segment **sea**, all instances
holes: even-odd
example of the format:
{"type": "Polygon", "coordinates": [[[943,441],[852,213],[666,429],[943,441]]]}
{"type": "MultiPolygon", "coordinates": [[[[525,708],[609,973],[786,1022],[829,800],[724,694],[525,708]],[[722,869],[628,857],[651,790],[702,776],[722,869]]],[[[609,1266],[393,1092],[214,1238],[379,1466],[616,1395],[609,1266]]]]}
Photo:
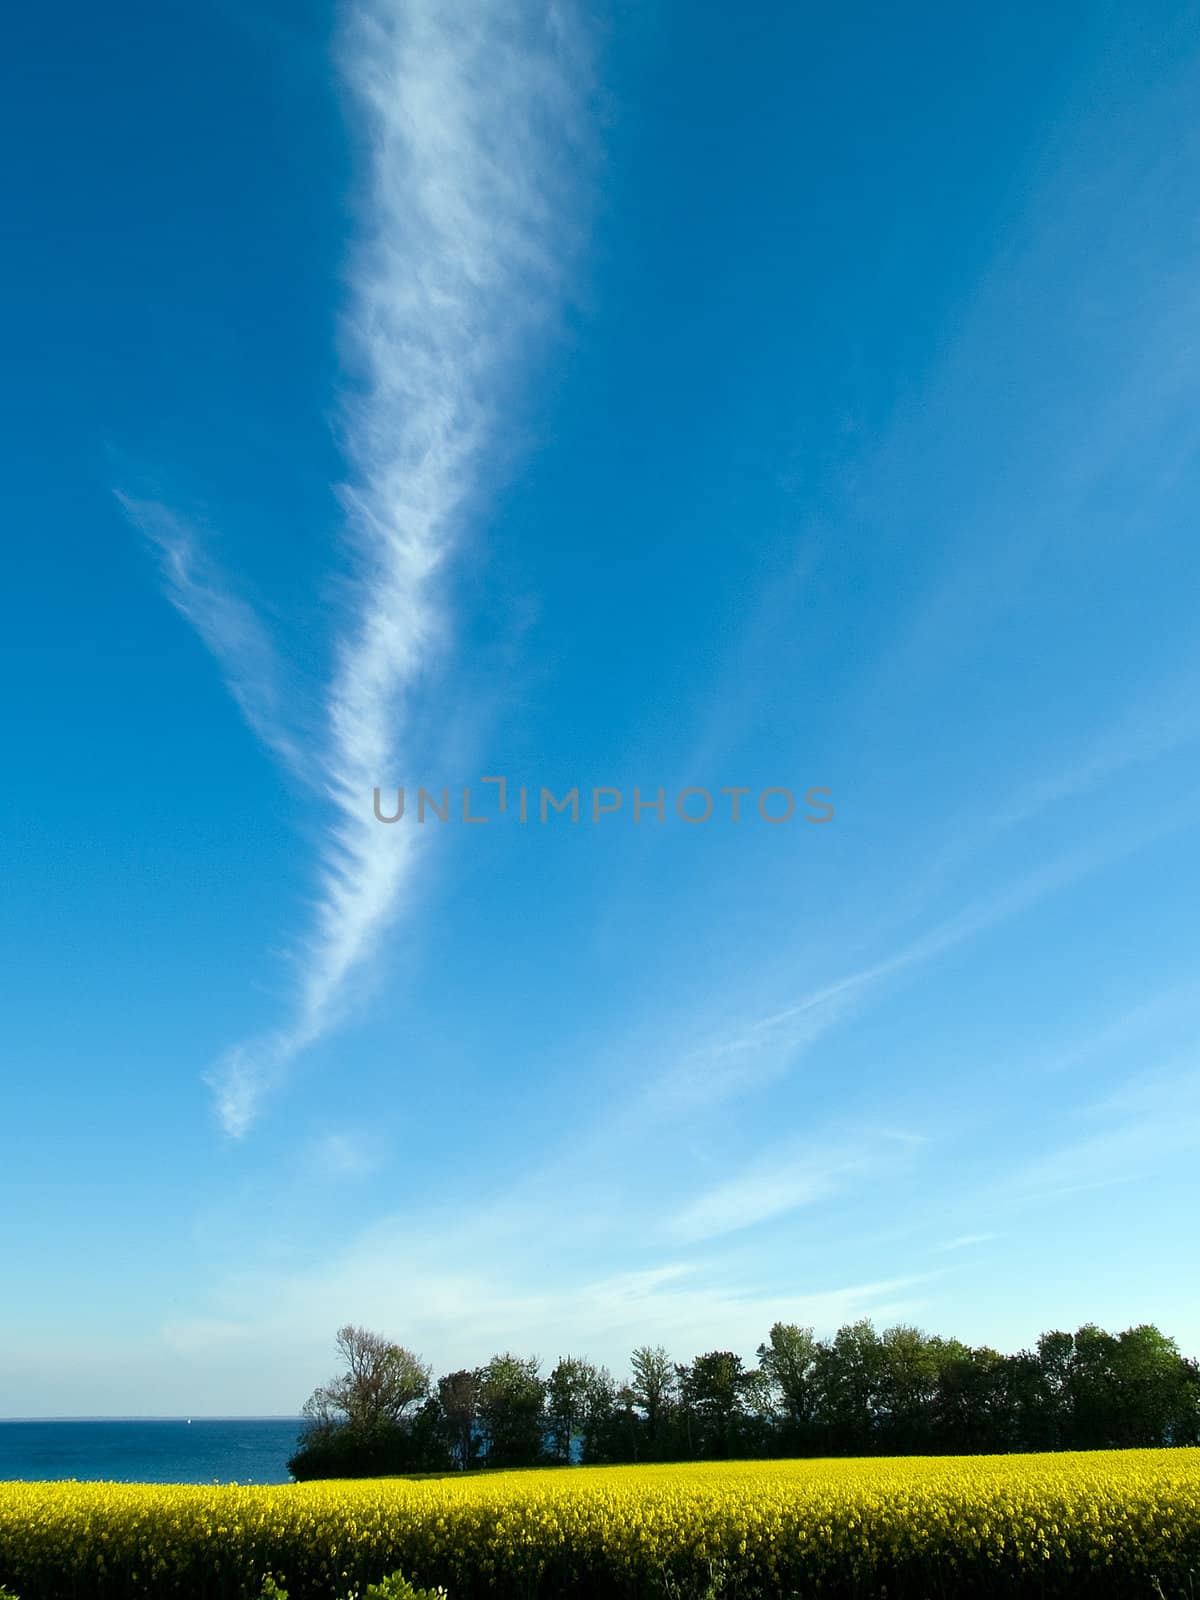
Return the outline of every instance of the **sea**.
{"type": "Polygon", "coordinates": [[[286,1463],[295,1452],[302,1422],[299,1418],[183,1418],[175,1419],[108,1419],[0,1420],[0,1481],[75,1480],[185,1484],[279,1484],[291,1482],[286,1463]]]}

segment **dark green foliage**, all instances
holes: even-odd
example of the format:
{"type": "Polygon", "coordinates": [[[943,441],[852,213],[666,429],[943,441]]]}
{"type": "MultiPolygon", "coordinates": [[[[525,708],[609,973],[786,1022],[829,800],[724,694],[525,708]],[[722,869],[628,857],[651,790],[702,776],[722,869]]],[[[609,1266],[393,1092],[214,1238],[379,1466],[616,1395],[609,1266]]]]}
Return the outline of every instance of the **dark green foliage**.
{"type": "MultiPolygon", "coordinates": [[[[431,1590],[415,1588],[401,1572],[397,1571],[366,1587],[360,1594],[356,1592],[345,1596],[342,1600],[445,1600],[445,1591],[441,1589],[431,1590]]],[[[289,1600],[289,1591],[278,1584],[269,1573],[264,1580],[259,1600],[289,1600]]],[[[14,1600],[6,1591],[0,1590],[0,1600],[14,1600]]]]}
{"type": "MultiPolygon", "coordinates": [[[[638,1407],[644,1422],[641,1441],[643,1458],[650,1461],[664,1459],[672,1444],[672,1434],[677,1422],[678,1400],[678,1378],[677,1369],[662,1346],[641,1346],[631,1356],[632,1381],[629,1390],[629,1405],[638,1407]]],[[[631,1456],[623,1459],[638,1459],[631,1456]]]]}
{"type": "Polygon", "coordinates": [[[430,1398],[430,1368],[410,1351],[367,1329],[347,1324],[336,1334],[336,1345],[345,1369],[329,1383],[316,1389],[303,1408],[308,1422],[287,1468],[296,1479],[374,1476],[445,1469],[451,1461],[443,1436],[438,1402],[430,1398]]]}
{"type": "Polygon", "coordinates": [[[480,1377],[478,1372],[467,1369],[461,1369],[439,1379],[437,1394],[440,1417],[440,1429],[454,1465],[461,1470],[467,1470],[475,1464],[481,1445],[479,1429],[480,1377]]]}
{"type": "Polygon", "coordinates": [[[288,1462],[288,1469],[297,1480],[367,1477],[451,1470],[453,1462],[442,1433],[437,1403],[431,1400],[413,1417],[401,1423],[382,1423],[367,1427],[352,1424],[312,1425],[302,1434],[298,1451],[288,1462]]]}
{"type": "Polygon", "coordinates": [[[877,1332],[867,1319],[839,1328],[832,1342],[819,1344],[816,1357],[817,1415],[829,1453],[853,1455],[869,1453],[876,1447],[876,1424],[883,1411],[881,1388],[884,1372],[884,1355],[877,1332]]]}
{"type": "Polygon", "coordinates": [[[484,1461],[490,1467],[519,1467],[541,1464],[547,1459],[545,1406],[547,1384],[539,1375],[540,1364],[536,1358],[522,1358],[506,1353],[493,1357],[479,1373],[479,1418],[483,1439],[484,1461]]]}
{"type": "Polygon", "coordinates": [[[803,1454],[813,1445],[816,1433],[817,1401],[816,1373],[818,1344],[812,1330],[792,1324],[775,1323],[772,1327],[767,1342],[758,1347],[761,1378],[765,1381],[770,1412],[780,1442],[790,1453],[803,1454]]]}
{"type": "Polygon", "coordinates": [[[552,1460],[560,1464],[567,1464],[583,1453],[590,1426],[610,1411],[614,1400],[613,1383],[607,1371],[582,1358],[562,1356],[551,1373],[545,1385],[546,1421],[550,1442],[552,1460]]]}
{"type": "Polygon", "coordinates": [[[696,1358],[689,1366],[678,1368],[680,1400],[691,1455],[697,1459],[721,1459],[757,1453],[753,1448],[754,1416],[745,1403],[752,1390],[751,1374],[745,1370],[741,1357],[732,1352],[715,1351],[696,1358]]]}
{"type": "Polygon", "coordinates": [[[619,1464],[654,1459],[648,1452],[644,1420],[637,1410],[634,1392],[628,1384],[612,1389],[607,1396],[599,1397],[596,1408],[589,1418],[583,1441],[581,1461],[589,1465],[619,1464]]]}
{"type": "Polygon", "coordinates": [[[631,1382],[617,1386],[607,1371],[579,1357],[562,1357],[544,1379],[537,1360],[497,1354],[482,1368],[451,1373],[414,1409],[425,1369],[417,1358],[358,1330],[350,1330],[381,1368],[391,1398],[405,1397],[392,1421],[364,1424],[349,1415],[351,1394],[342,1387],[340,1418],[318,1408],[289,1467],[296,1477],[346,1477],[459,1469],[816,1455],[975,1453],[1200,1444],[1200,1368],[1151,1324],[1112,1334],[1092,1325],[1042,1335],[1035,1349],[1009,1356],[902,1325],[879,1331],[862,1319],[822,1341],[809,1329],[777,1322],[757,1352],[759,1366],[749,1369],[735,1352],[713,1351],[677,1366],[662,1347],[639,1347],[631,1357],[631,1382]]]}
{"type": "Polygon", "coordinates": [[[1058,1331],[1041,1336],[1035,1357],[1025,1353],[1016,1359],[1022,1376],[1019,1398],[1033,1425],[1029,1430],[1045,1441],[1045,1448],[1097,1448],[1160,1444],[1191,1444],[1200,1439],[1200,1389],[1196,1364],[1182,1357],[1174,1340],[1147,1324],[1114,1335],[1088,1323],[1072,1334],[1058,1331]]]}
{"type": "Polygon", "coordinates": [[[304,1405],[304,1414],[315,1427],[348,1424],[365,1432],[392,1425],[402,1425],[414,1408],[430,1394],[431,1369],[410,1351],[365,1328],[347,1324],[337,1332],[335,1343],[345,1369],[331,1381],[317,1388],[304,1405]]]}
{"type": "Polygon", "coordinates": [[[396,1572],[375,1583],[371,1584],[363,1591],[361,1600],[443,1600],[445,1591],[441,1589],[432,1590],[415,1588],[400,1572],[396,1572]]]}

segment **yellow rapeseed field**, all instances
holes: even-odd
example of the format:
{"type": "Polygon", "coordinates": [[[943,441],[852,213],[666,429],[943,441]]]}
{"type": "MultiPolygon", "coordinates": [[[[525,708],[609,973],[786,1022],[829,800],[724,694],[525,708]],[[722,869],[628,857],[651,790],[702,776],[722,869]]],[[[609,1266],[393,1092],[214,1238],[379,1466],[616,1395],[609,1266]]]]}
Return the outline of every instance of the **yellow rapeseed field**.
{"type": "Polygon", "coordinates": [[[295,1600],[339,1600],[397,1567],[419,1584],[446,1584],[451,1600],[482,1596],[883,1596],[1160,1596],[1200,1599],[1200,1449],[1011,1456],[723,1463],[511,1472],[419,1481],[392,1479],[266,1487],[198,1487],[12,1483],[0,1486],[0,1581],[22,1600],[106,1600],[110,1597],[186,1596],[188,1600],[250,1600],[270,1571],[295,1600]]]}

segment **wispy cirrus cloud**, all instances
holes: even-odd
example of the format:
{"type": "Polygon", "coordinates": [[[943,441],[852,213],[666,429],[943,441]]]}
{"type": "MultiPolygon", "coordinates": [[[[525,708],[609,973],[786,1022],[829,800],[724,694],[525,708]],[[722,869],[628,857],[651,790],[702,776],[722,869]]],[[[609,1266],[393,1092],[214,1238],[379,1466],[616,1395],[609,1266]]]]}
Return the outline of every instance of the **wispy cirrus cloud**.
{"type": "Polygon", "coordinates": [[[743,1169],[694,1197],[668,1220],[667,1232],[686,1243],[713,1239],[781,1217],[800,1208],[825,1199],[870,1174],[876,1174],[894,1164],[898,1156],[925,1142],[918,1135],[880,1134],[838,1144],[793,1142],[763,1152],[743,1169]]]}
{"type": "Polygon", "coordinates": [[[1193,1022],[1200,1014],[1200,980],[1193,976],[1188,976],[1121,1010],[1093,1032],[1081,1037],[1076,1037],[1047,1053],[1046,1070],[1050,1074],[1073,1071],[1117,1051],[1127,1054],[1129,1046],[1135,1042],[1139,1043],[1139,1054],[1145,1054],[1145,1040],[1159,1030],[1184,1022],[1193,1022]]]}
{"type": "Polygon", "coordinates": [[[1066,853],[1026,873],[993,894],[975,899],[888,955],[816,987],[776,1011],[743,1020],[715,1038],[685,1052],[638,1096],[631,1115],[697,1110],[730,1101],[780,1078],[822,1037],[852,1019],[890,981],[927,965],[1129,854],[1165,830],[1191,821],[1186,810],[1137,834],[1123,835],[1066,853]]]}
{"type": "Polygon", "coordinates": [[[274,642],[254,608],[234,591],[230,578],[213,563],[197,530],[160,502],[137,499],[118,490],[116,497],[128,519],[157,551],[164,588],[171,603],[193,627],[220,665],[229,689],[253,733],[292,769],[303,774],[302,737],[297,728],[297,699],[274,642]]]}
{"type": "MultiPolygon", "coordinates": [[[[545,1254],[535,1229],[486,1237],[486,1248],[463,1227],[430,1244],[410,1218],[391,1218],[365,1232],[347,1251],[305,1272],[254,1280],[254,1294],[245,1275],[235,1274],[220,1288],[206,1314],[170,1321],[162,1330],[167,1347],[207,1362],[224,1349],[292,1351],[301,1331],[324,1327],[330,1304],[350,1305],[369,1326],[403,1329],[405,1341],[419,1351],[438,1351],[442,1366],[476,1366],[497,1349],[520,1346],[537,1329],[538,1353],[548,1363],[569,1349],[606,1363],[619,1378],[627,1374],[630,1351],[651,1336],[681,1360],[713,1344],[751,1354],[777,1319],[831,1333],[841,1324],[867,1315],[882,1323],[910,1316],[918,1309],[929,1278],[909,1275],[855,1282],[842,1280],[807,1292],[775,1292],[738,1274],[707,1273],[700,1264],[669,1260],[604,1276],[580,1270],[577,1256],[558,1263],[548,1286],[545,1254]]],[[[330,1358],[322,1340],[312,1356],[313,1382],[322,1376],[330,1358]]]]}
{"type": "Polygon", "coordinates": [[[346,1130],[325,1132],[312,1143],[307,1153],[307,1169],[319,1178],[336,1181],[355,1181],[369,1176],[378,1170],[384,1160],[384,1146],[381,1140],[369,1133],[346,1130]]]}
{"type": "Polygon", "coordinates": [[[1194,1161],[1200,1142],[1200,1074],[1190,1058],[1162,1069],[1137,1074],[1104,1098],[1076,1111],[1066,1124],[1067,1138],[1017,1171],[1007,1182],[1014,1193],[1039,1201],[1057,1194],[1130,1182],[1194,1161]]]}
{"type": "Polygon", "coordinates": [[[451,632],[444,595],[446,567],[484,490],[485,467],[521,356],[553,308],[573,212],[566,155],[577,131],[586,54],[583,36],[558,4],[515,9],[501,0],[480,0],[466,8],[439,0],[370,0],[352,9],[344,32],[341,69],[364,130],[368,164],[364,233],[352,257],[345,335],[355,387],[344,408],[344,443],[351,476],[341,492],[352,565],[348,611],[323,702],[324,733],[300,749],[283,733],[277,665],[252,614],[204,564],[193,540],[164,509],[125,506],[160,548],[169,596],[218,656],[245,717],[275,752],[309,770],[331,809],[317,864],[319,888],[311,927],[298,946],[298,985],[291,1014],[278,1028],[232,1045],[209,1075],[222,1125],[234,1137],[245,1133],[292,1060],[345,1014],[349,984],[412,893],[418,839],[411,830],[381,830],[372,818],[371,793],[406,766],[417,699],[451,632]]]}
{"type": "Polygon", "coordinates": [[[976,1248],[997,1239],[998,1235],[992,1232],[963,1234],[950,1239],[934,1247],[935,1253],[944,1253],[976,1248]]]}

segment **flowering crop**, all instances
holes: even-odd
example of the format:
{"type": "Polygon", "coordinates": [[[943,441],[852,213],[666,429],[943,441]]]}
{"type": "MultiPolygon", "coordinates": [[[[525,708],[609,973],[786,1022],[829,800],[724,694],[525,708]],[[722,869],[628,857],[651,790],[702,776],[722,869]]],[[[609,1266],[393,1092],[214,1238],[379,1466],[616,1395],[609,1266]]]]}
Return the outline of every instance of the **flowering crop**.
{"type": "Polygon", "coordinates": [[[1177,1449],[1018,1456],[727,1463],[510,1472],[428,1480],[390,1479],[248,1488],[22,1483],[0,1485],[0,1581],[24,1600],[129,1600],[133,1597],[252,1600],[271,1571],[295,1600],[337,1600],[398,1567],[417,1584],[446,1584],[451,1600],[490,1595],[525,1597],[755,1596],[902,1597],[992,1595],[1008,1597],[1184,1596],[1200,1593],[1200,1450],[1177,1449]]]}

